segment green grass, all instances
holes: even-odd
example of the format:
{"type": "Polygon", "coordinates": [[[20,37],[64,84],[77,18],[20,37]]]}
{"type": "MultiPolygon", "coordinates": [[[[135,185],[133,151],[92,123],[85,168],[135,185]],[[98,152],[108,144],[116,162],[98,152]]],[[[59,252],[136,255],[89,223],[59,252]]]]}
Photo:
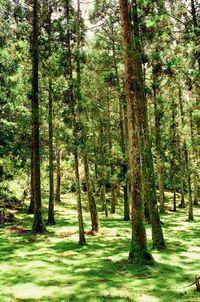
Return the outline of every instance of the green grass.
{"type": "MultiPolygon", "coordinates": [[[[41,301],[64,302],[69,301],[80,302],[103,302],[107,301],[124,302],[155,302],[188,301],[195,302],[200,301],[200,293],[196,291],[194,286],[188,288],[184,288],[194,281],[195,276],[200,274],[200,209],[195,209],[195,222],[188,222],[186,212],[169,213],[162,216],[164,234],[166,239],[167,250],[162,252],[152,251],[156,264],[152,267],[136,267],[127,262],[131,236],[130,223],[122,221],[121,209],[118,208],[118,214],[112,215],[106,220],[101,212],[101,230],[97,236],[86,236],[88,246],[80,248],[77,244],[78,239],[77,226],[76,201],[73,194],[64,195],[62,205],[56,206],[56,225],[48,228],[49,233],[35,238],[30,233],[24,234],[11,233],[10,229],[11,225],[0,228],[0,302],[17,301],[41,301]]],[[[31,229],[32,217],[23,212],[16,213],[18,219],[17,223],[27,229],[31,229]]],[[[84,214],[86,232],[90,230],[90,222],[87,210],[84,214]]],[[[151,245],[151,230],[148,224],[147,231],[150,247],[151,245]]],[[[85,201],[84,209],[88,208],[85,201]]]]}

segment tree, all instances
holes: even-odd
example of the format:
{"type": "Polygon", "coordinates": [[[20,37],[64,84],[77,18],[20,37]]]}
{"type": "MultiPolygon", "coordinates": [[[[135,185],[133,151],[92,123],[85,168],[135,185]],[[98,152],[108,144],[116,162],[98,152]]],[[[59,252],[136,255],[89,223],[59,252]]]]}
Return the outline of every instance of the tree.
{"type": "Polygon", "coordinates": [[[131,24],[129,14],[129,8],[127,0],[120,0],[120,7],[122,30],[123,41],[123,45],[125,50],[125,71],[126,81],[127,103],[128,115],[129,147],[129,162],[131,174],[131,188],[132,210],[132,236],[131,247],[129,256],[129,260],[132,262],[139,263],[143,262],[152,261],[152,257],[147,250],[146,234],[142,218],[142,206],[141,185],[142,185],[140,161],[141,161],[140,155],[139,128],[139,116],[138,107],[136,101],[134,86],[134,51],[133,46],[131,24]]]}
{"type": "Polygon", "coordinates": [[[34,212],[34,219],[32,229],[33,233],[45,233],[45,227],[43,221],[41,209],[41,194],[40,171],[40,158],[39,125],[39,109],[38,86],[38,61],[39,63],[38,49],[38,0],[33,0],[32,5],[33,3],[32,38],[31,50],[32,52],[32,91],[31,95],[32,103],[32,130],[33,136],[32,138],[33,142],[32,147],[33,145],[33,168],[34,174],[33,172],[34,199],[34,203],[35,207],[34,212]]]}

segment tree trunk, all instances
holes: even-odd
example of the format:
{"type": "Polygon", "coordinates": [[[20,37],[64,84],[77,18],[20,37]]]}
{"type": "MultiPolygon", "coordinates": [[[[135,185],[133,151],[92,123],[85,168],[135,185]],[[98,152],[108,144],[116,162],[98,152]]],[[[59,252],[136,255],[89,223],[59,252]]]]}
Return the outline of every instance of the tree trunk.
{"type": "Polygon", "coordinates": [[[49,202],[48,217],[47,224],[49,225],[53,225],[55,224],[54,211],[54,186],[53,159],[53,123],[52,104],[52,92],[51,94],[52,88],[51,79],[49,79],[49,202]]]}
{"type": "MultiPolygon", "coordinates": [[[[192,109],[190,109],[190,127],[191,135],[192,149],[193,161],[195,164],[196,159],[198,156],[198,150],[196,150],[196,148],[194,138],[194,129],[193,124],[192,109]]],[[[192,179],[193,183],[193,191],[194,205],[197,206],[198,206],[198,197],[199,199],[198,192],[198,186],[197,175],[195,169],[195,167],[193,167],[192,179]]]]}
{"type": "Polygon", "coordinates": [[[79,161],[77,148],[74,152],[75,170],[76,182],[76,186],[77,204],[78,219],[79,227],[79,245],[81,246],[86,245],[85,234],[83,220],[82,208],[81,195],[80,179],[79,172],[79,161]]]}
{"type": "Polygon", "coordinates": [[[34,166],[33,151],[33,132],[32,134],[31,149],[31,181],[30,183],[31,187],[31,191],[30,202],[28,210],[28,214],[34,214],[34,182],[33,184],[34,180],[34,166]]]}
{"type": "Polygon", "coordinates": [[[175,212],[177,210],[176,207],[176,130],[175,113],[175,106],[174,99],[172,96],[172,147],[172,169],[173,193],[173,211],[175,212]]]}
{"type": "Polygon", "coordinates": [[[184,186],[185,168],[184,159],[183,161],[183,156],[180,144],[180,135],[178,138],[178,146],[177,151],[178,155],[179,171],[180,187],[180,203],[178,207],[181,208],[185,208],[185,203],[184,186]]]}
{"type": "Polygon", "coordinates": [[[56,149],[56,188],[55,201],[58,203],[62,202],[61,201],[60,197],[61,185],[61,171],[60,167],[61,155],[61,148],[57,146],[56,149]]]}
{"type": "Polygon", "coordinates": [[[88,199],[89,208],[91,220],[92,228],[92,230],[97,231],[98,231],[99,227],[98,214],[96,204],[94,197],[92,188],[90,178],[89,167],[87,155],[85,155],[84,158],[84,163],[85,175],[87,191],[88,199]]]}
{"type": "MultiPolygon", "coordinates": [[[[188,216],[188,220],[194,220],[193,215],[193,204],[192,197],[191,180],[191,174],[189,162],[187,145],[185,139],[183,142],[183,149],[185,162],[185,166],[187,181],[188,196],[189,206],[188,216]]],[[[184,113],[182,99],[181,87],[179,85],[179,102],[181,117],[181,125],[183,129],[184,125],[184,113]]]]}
{"type": "Polygon", "coordinates": [[[154,72],[153,75],[153,84],[154,90],[153,88],[154,94],[154,98],[153,96],[154,101],[154,105],[155,123],[155,136],[156,136],[155,140],[156,144],[157,162],[158,179],[159,183],[159,194],[160,208],[160,212],[163,213],[165,212],[164,204],[165,204],[164,184],[164,175],[163,160],[161,144],[161,120],[163,112],[160,110],[159,105],[157,98],[157,92],[159,84],[158,79],[156,72],[154,72]]]}
{"type": "Polygon", "coordinates": [[[188,219],[189,221],[193,221],[194,220],[193,215],[193,203],[192,198],[191,181],[191,175],[189,165],[189,160],[188,155],[187,148],[186,145],[184,149],[185,155],[186,171],[187,175],[188,191],[188,198],[189,204],[188,219]]]}
{"type": "MultiPolygon", "coordinates": [[[[80,101],[81,78],[80,57],[80,50],[81,44],[80,46],[81,41],[80,32],[80,1],[78,0],[77,3],[77,71],[76,69],[77,77],[77,87],[76,100],[74,95],[73,94],[74,101],[72,110],[73,118],[73,133],[75,141],[75,147],[74,154],[75,166],[76,184],[77,206],[78,215],[79,233],[79,245],[81,246],[86,245],[85,232],[84,233],[83,215],[82,210],[81,191],[80,180],[79,169],[79,165],[78,148],[76,147],[77,141],[78,129],[77,118],[78,116],[76,111],[77,109],[75,105],[80,101]]],[[[70,77],[71,82],[72,80],[72,66],[70,61],[70,70],[71,68],[70,77]]],[[[71,53],[70,56],[71,58],[71,53]]]]}
{"type": "Polygon", "coordinates": [[[106,218],[108,215],[108,211],[106,197],[105,179],[104,170],[104,152],[103,135],[103,130],[102,125],[100,125],[99,134],[99,148],[100,156],[102,161],[100,169],[101,185],[100,190],[100,194],[101,206],[103,212],[104,210],[106,218]]]}
{"type": "MultiPolygon", "coordinates": [[[[54,183],[53,154],[53,110],[52,89],[52,84],[51,75],[49,78],[49,85],[48,94],[49,102],[48,106],[49,112],[48,120],[49,126],[49,202],[48,217],[47,224],[49,225],[53,225],[55,224],[54,211],[54,183]]],[[[52,9],[53,8],[49,7],[48,26],[48,38],[49,46],[49,58],[51,55],[51,38],[52,40],[51,33],[51,21],[52,9]]]]}
{"type": "Polygon", "coordinates": [[[127,171],[128,173],[127,164],[127,154],[126,150],[127,140],[126,133],[127,127],[126,122],[127,124],[126,113],[126,97],[124,93],[124,91],[121,91],[120,84],[116,54],[115,42],[114,27],[112,24],[112,45],[113,57],[115,72],[115,74],[117,82],[117,86],[119,102],[119,109],[120,129],[120,143],[123,156],[123,163],[121,168],[121,172],[123,176],[123,181],[124,211],[124,221],[126,221],[130,220],[130,212],[129,201],[128,186],[127,171]]]}
{"type": "Polygon", "coordinates": [[[140,150],[142,157],[142,165],[145,184],[147,193],[146,196],[148,204],[149,204],[150,216],[152,227],[152,233],[153,247],[160,250],[165,248],[165,244],[158,210],[156,193],[155,178],[154,168],[153,163],[153,159],[151,147],[151,142],[149,134],[147,103],[145,94],[145,90],[144,79],[142,69],[142,52],[140,40],[139,27],[139,23],[137,9],[137,0],[132,0],[132,7],[133,11],[132,13],[134,37],[135,35],[134,43],[135,49],[133,61],[134,85],[135,96],[136,102],[136,109],[138,113],[138,117],[137,115],[139,125],[140,145],[140,150]]]}
{"type": "Polygon", "coordinates": [[[142,217],[142,210],[141,187],[142,181],[141,177],[140,160],[139,128],[138,113],[138,109],[136,105],[134,86],[134,78],[135,74],[133,66],[134,65],[131,24],[129,14],[128,4],[127,0],[120,0],[120,9],[122,30],[123,42],[123,46],[125,50],[125,65],[126,87],[127,97],[128,105],[127,103],[129,142],[128,141],[129,157],[129,166],[131,174],[131,181],[132,217],[132,234],[131,247],[129,255],[129,261],[137,263],[141,263],[149,261],[152,261],[152,257],[149,253],[147,249],[146,233],[143,222],[142,217]]]}
{"type": "Polygon", "coordinates": [[[34,219],[32,229],[33,233],[45,233],[45,227],[43,221],[41,209],[41,194],[40,171],[40,155],[39,132],[39,115],[38,82],[38,26],[38,0],[33,0],[33,22],[32,26],[33,31],[32,42],[32,114],[33,148],[33,161],[34,179],[33,183],[34,187],[34,199],[35,203],[34,208],[34,219]]]}

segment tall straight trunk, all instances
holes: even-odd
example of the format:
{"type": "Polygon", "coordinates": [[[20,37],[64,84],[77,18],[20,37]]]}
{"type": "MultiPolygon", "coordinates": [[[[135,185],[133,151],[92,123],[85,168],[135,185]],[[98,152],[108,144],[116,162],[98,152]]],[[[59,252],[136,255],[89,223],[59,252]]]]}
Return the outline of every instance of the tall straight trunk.
{"type": "Polygon", "coordinates": [[[74,152],[75,169],[76,185],[77,204],[78,219],[79,229],[79,245],[82,246],[86,244],[84,227],[83,220],[82,208],[81,193],[80,179],[79,170],[79,163],[78,152],[77,147],[74,152]]]}
{"type": "MultiPolygon", "coordinates": [[[[107,93],[108,111],[108,124],[109,142],[109,149],[110,167],[110,171],[111,180],[114,175],[115,170],[112,161],[112,152],[113,154],[112,147],[112,141],[111,124],[110,107],[109,92],[107,87],[107,93]]],[[[116,184],[113,183],[113,181],[111,181],[111,208],[110,212],[113,214],[115,213],[116,207],[116,184]]]]}
{"type": "Polygon", "coordinates": [[[187,175],[188,191],[188,199],[189,203],[188,218],[189,221],[193,221],[194,220],[193,213],[193,203],[192,198],[191,181],[191,174],[189,166],[189,160],[188,156],[187,147],[185,146],[184,150],[185,154],[185,158],[186,170],[187,175]]]}
{"type": "Polygon", "coordinates": [[[33,184],[34,180],[34,166],[33,151],[33,132],[32,134],[31,149],[31,179],[30,183],[31,191],[30,202],[28,210],[28,214],[34,214],[34,182],[33,184]]]}
{"type": "Polygon", "coordinates": [[[87,155],[85,155],[84,158],[84,164],[85,174],[86,184],[88,199],[89,208],[91,220],[92,228],[92,230],[97,231],[98,231],[99,228],[98,213],[95,200],[94,197],[91,183],[90,176],[88,160],[87,155]]]}
{"type": "MultiPolygon", "coordinates": [[[[54,181],[53,160],[53,110],[52,89],[52,81],[50,75],[49,78],[49,83],[48,96],[49,102],[48,106],[49,112],[48,118],[49,130],[49,200],[48,217],[47,224],[49,225],[53,225],[55,224],[54,211],[54,181]]],[[[48,36],[49,58],[51,55],[51,38],[52,40],[51,33],[51,21],[52,9],[49,5],[48,27],[48,36]]]]}
{"type": "Polygon", "coordinates": [[[102,125],[100,125],[99,134],[99,151],[102,162],[100,169],[101,185],[100,189],[100,193],[101,207],[103,212],[104,210],[106,218],[108,215],[108,211],[106,197],[105,177],[104,170],[104,166],[103,162],[104,158],[104,151],[103,134],[103,130],[102,125]]]}
{"type": "Polygon", "coordinates": [[[193,177],[193,193],[194,199],[193,197],[194,201],[194,206],[198,207],[199,203],[199,198],[198,189],[198,185],[197,176],[194,172],[193,177]]]}
{"type": "Polygon", "coordinates": [[[127,103],[128,125],[128,135],[129,139],[128,143],[129,155],[129,165],[131,176],[131,189],[132,209],[131,213],[132,215],[132,235],[131,246],[129,255],[129,259],[131,262],[140,263],[150,261],[152,261],[152,257],[147,250],[147,246],[146,233],[142,218],[142,208],[141,187],[142,181],[141,177],[140,154],[139,129],[138,109],[136,103],[134,87],[134,78],[135,74],[134,69],[134,54],[132,40],[132,34],[130,18],[128,4],[128,0],[120,0],[120,8],[122,31],[123,42],[123,46],[125,51],[125,71],[126,83],[127,103]]]}
{"type": "Polygon", "coordinates": [[[52,98],[52,86],[51,79],[49,79],[49,202],[48,217],[47,224],[49,225],[53,225],[55,224],[54,211],[54,180],[53,161],[53,125],[52,98]]]}
{"type": "Polygon", "coordinates": [[[157,88],[159,84],[158,81],[158,77],[156,73],[154,72],[153,76],[154,80],[153,79],[154,84],[153,87],[154,87],[153,91],[154,95],[153,97],[154,101],[154,105],[155,123],[155,135],[157,159],[157,169],[158,173],[159,189],[160,213],[164,213],[165,211],[164,205],[165,203],[164,184],[164,173],[163,160],[161,144],[161,119],[162,113],[160,110],[157,97],[157,91],[156,86],[157,88]]]}
{"type": "Polygon", "coordinates": [[[102,184],[100,190],[100,200],[101,198],[102,211],[106,212],[105,213],[105,216],[108,217],[108,211],[106,199],[106,191],[105,184],[102,184]]]}
{"type": "Polygon", "coordinates": [[[173,190],[173,211],[175,212],[177,210],[176,207],[176,130],[175,113],[175,105],[173,97],[172,98],[172,147],[172,172],[173,190]]]}
{"type": "Polygon", "coordinates": [[[133,63],[134,81],[134,87],[136,103],[136,109],[138,112],[138,119],[139,125],[140,143],[140,150],[142,158],[142,165],[145,182],[147,193],[145,197],[147,198],[149,206],[151,223],[152,225],[152,235],[153,247],[160,250],[165,249],[165,245],[160,218],[158,210],[157,201],[155,180],[155,176],[153,162],[152,149],[149,133],[148,117],[147,106],[147,102],[145,94],[145,86],[143,73],[142,68],[142,50],[140,41],[139,24],[137,8],[137,0],[132,0],[132,16],[133,22],[134,42],[135,50],[133,63]]]}
{"type": "MultiPolygon", "coordinates": [[[[193,124],[192,109],[190,109],[190,130],[191,134],[192,150],[193,160],[195,163],[195,160],[198,156],[198,150],[196,150],[196,148],[194,138],[194,128],[193,124]]],[[[194,205],[197,206],[198,206],[198,197],[199,199],[198,192],[198,188],[197,175],[195,170],[193,166],[192,180],[193,184],[193,193],[194,205]]]]}
{"type": "Polygon", "coordinates": [[[180,181],[180,203],[178,207],[181,208],[185,208],[185,199],[184,188],[185,168],[185,163],[184,163],[182,151],[180,143],[180,136],[178,136],[178,145],[177,152],[178,156],[179,172],[179,176],[178,174],[180,181]]]}
{"type": "Polygon", "coordinates": [[[126,129],[127,129],[126,125],[127,121],[126,116],[126,100],[123,95],[120,100],[119,107],[120,105],[120,126],[121,144],[121,148],[123,156],[123,163],[121,168],[121,172],[123,176],[123,187],[124,207],[124,221],[129,221],[130,219],[130,207],[129,203],[128,176],[128,172],[127,153],[127,136],[126,129]]]}
{"type": "Polygon", "coordinates": [[[60,197],[61,187],[61,170],[60,166],[61,156],[62,152],[61,154],[61,149],[57,144],[56,149],[56,186],[55,201],[58,203],[62,202],[61,201],[60,197]]]}
{"type": "Polygon", "coordinates": [[[128,171],[127,162],[127,154],[126,150],[127,142],[126,132],[127,128],[126,109],[126,97],[124,93],[125,92],[121,90],[119,77],[117,61],[116,54],[115,40],[114,31],[114,27],[112,24],[112,46],[115,74],[117,82],[117,86],[119,102],[119,108],[120,130],[120,143],[123,156],[123,163],[121,168],[121,172],[123,176],[123,186],[124,208],[124,221],[126,221],[130,220],[130,209],[129,202],[128,183],[128,179],[127,175],[128,171]]]}
{"type": "MultiPolygon", "coordinates": [[[[75,145],[76,144],[77,140],[78,130],[77,118],[76,105],[80,100],[81,95],[80,91],[81,87],[81,81],[80,50],[81,46],[80,25],[80,13],[81,15],[80,6],[80,0],[78,0],[77,3],[77,67],[76,71],[77,77],[77,89],[76,100],[74,95],[73,111],[72,109],[73,117],[74,121],[73,122],[73,133],[75,141],[75,145]]],[[[80,176],[79,175],[79,163],[78,148],[75,146],[74,154],[75,166],[76,184],[77,206],[78,217],[79,231],[79,245],[84,246],[82,245],[86,245],[85,233],[84,231],[83,214],[81,196],[80,176]]],[[[70,77],[71,82],[73,78],[72,72],[72,70],[71,61],[70,63],[70,71],[71,69],[70,77]]],[[[71,54],[70,52],[70,56],[71,58],[71,54]]]]}
{"type": "MultiPolygon", "coordinates": [[[[193,216],[193,202],[192,197],[191,180],[191,172],[189,160],[187,144],[184,138],[183,144],[183,148],[185,163],[186,176],[187,180],[188,198],[189,203],[188,220],[192,220],[194,219],[193,216]]],[[[182,93],[180,85],[179,88],[179,102],[181,117],[181,123],[182,129],[185,125],[184,120],[184,112],[182,98],[182,93]]]]}
{"type": "Polygon", "coordinates": [[[39,132],[39,115],[38,82],[38,64],[39,60],[38,53],[38,0],[33,0],[33,19],[32,28],[33,32],[32,39],[32,122],[33,144],[33,169],[34,173],[33,174],[34,178],[33,182],[34,190],[34,217],[32,229],[33,233],[44,233],[45,229],[42,216],[41,207],[41,194],[40,171],[40,155],[39,132]]]}

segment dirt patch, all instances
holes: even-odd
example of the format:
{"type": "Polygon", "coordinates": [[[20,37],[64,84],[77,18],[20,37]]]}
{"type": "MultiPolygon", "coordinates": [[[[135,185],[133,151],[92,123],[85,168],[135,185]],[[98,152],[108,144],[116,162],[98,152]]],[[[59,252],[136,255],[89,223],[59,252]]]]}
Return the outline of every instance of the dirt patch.
{"type": "Polygon", "coordinates": [[[16,226],[11,226],[13,227],[9,228],[9,230],[11,233],[24,234],[31,232],[30,231],[26,229],[21,225],[14,225],[16,226]]]}

